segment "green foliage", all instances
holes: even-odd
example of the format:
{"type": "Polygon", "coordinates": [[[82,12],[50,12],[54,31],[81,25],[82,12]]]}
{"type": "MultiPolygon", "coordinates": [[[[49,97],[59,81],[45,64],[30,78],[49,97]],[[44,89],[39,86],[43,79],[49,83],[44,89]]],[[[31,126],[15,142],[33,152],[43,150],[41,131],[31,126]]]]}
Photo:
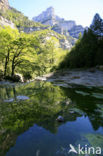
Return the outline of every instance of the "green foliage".
{"type": "Polygon", "coordinates": [[[0,69],[3,70],[4,76],[5,77],[7,78],[11,76],[14,77],[15,73],[21,73],[24,77],[24,79],[30,79],[35,76],[42,75],[51,71],[52,71],[57,68],[58,64],[60,63],[66,54],[66,51],[62,50],[60,47],[59,39],[57,39],[57,36],[54,36],[54,37],[49,33],[53,33],[51,31],[47,30],[40,31],[30,34],[22,33],[24,32],[19,33],[17,29],[11,29],[10,27],[6,27],[3,29],[2,27],[0,30],[0,60],[1,66],[0,64],[0,69]],[[48,37],[48,33],[50,34],[48,37]]]}
{"type": "Polygon", "coordinates": [[[38,27],[36,26],[40,27],[44,27],[45,26],[39,23],[34,22],[28,19],[29,18],[25,16],[20,12],[13,8],[8,9],[6,12],[4,12],[0,11],[0,15],[7,19],[8,20],[12,21],[17,27],[38,27]]]}
{"type": "Polygon", "coordinates": [[[28,35],[24,33],[21,33],[21,34],[16,30],[12,29],[8,27],[5,27],[5,29],[1,29],[0,32],[0,50],[0,60],[3,65],[4,63],[4,76],[6,76],[8,74],[14,76],[15,71],[17,67],[18,67],[26,62],[29,66],[30,69],[30,65],[34,60],[35,54],[35,50],[32,44],[32,43],[34,40],[34,39],[33,35],[28,35]]]}
{"type": "Polygon", "coordinates": [[[91,29],[88,29],[88,31],[85,31],[83,36],[82,38],[80,37],[76,44],[72,49],[70,53],[68,53],[64,60],[61,63],[59,67],[62,68],[68,68],[66,67],[73,68],[77,68],[88,67],[92,67],[98,65],[103,65],[103,38],[100,38],[96,35],[95,35],[91,29]]]}

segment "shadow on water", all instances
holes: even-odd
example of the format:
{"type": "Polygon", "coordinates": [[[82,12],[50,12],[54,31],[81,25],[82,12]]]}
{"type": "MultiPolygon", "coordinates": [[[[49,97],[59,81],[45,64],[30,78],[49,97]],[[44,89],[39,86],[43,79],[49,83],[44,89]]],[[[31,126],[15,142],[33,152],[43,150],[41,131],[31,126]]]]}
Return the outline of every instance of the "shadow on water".
{"type": "Polygon", "coordinates": [[[82,140],[83,138],[92,145],[94,145],[90,141],[86,135],[87,134],[94,138],[93,134],[99,134],[102,138],[103,130],[103,88],[91,88],[77,87],[67,88],[56,86],[50,83],[40,82],[33,82],[26,84],[10,85],[4,86],[6,85],[0,85],[0,155],[3,156],[5,155],[10,156],[25,156],[23,155],[32,156],[66,156],[67,154],[67,150],[70,143],[75,144],[78,140],[82,140]],[[56,118],[60,115],[64,117],[64,123],[57,123],[56,118]]]}

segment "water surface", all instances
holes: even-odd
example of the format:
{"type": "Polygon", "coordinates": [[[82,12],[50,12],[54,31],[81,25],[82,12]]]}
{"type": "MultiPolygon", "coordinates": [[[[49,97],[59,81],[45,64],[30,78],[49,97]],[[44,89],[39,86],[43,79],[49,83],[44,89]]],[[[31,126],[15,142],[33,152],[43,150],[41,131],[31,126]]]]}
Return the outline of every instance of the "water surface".
{"type": "Polygon", "coordinates": [[[80,143],[83,147],[86,144],[94,147],[99,146],[103,149],[103,88],[88,88],[81,86],[69,88],[62,87],[56,86],[48,82],[31,82],[33,83],[10,85],[0,85],[0,156],[64,156],[73,155],[72,153],[68,154],[69,148],[70,150],[69,143],[76,147],[80,143]],[[57,122],[56,118],[60,115],[64,117],[64,122],[62,123],[57,122]]]}

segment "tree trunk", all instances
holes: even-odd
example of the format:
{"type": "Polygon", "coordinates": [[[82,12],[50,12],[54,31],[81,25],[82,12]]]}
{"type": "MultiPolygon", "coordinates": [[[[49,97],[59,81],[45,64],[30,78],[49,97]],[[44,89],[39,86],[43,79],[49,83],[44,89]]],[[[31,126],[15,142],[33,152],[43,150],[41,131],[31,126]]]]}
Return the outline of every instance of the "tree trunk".
{"type": "Polygon", "coordinates": [[[5,67],[4,72],[4,77],[6,77],[7,70],[8,62],[9,64],[9,59],[10,51],[8,49],[8,53],[5,59],[5,65],[4,69],[5,67]]]}
{"type": "Polygon", "coordinates": [[[15,71],[15,67],[16,66],[12,65],[12,71],[11,75],[13,78],[15,71]]]}
{"type": "Polygon", "coordinates": [[[14,65],[15,61],[15,56],[12,61],[12,71],[11,76],[13,77],[14,76],[15,68],[15,63],[14,65]]]}
{"type": "Polygon", "coordinates": [[[7,70],[8,60],[6,56],[5,61],[5,66],[4,73],[4,77],[6,77],[7,70]]]}

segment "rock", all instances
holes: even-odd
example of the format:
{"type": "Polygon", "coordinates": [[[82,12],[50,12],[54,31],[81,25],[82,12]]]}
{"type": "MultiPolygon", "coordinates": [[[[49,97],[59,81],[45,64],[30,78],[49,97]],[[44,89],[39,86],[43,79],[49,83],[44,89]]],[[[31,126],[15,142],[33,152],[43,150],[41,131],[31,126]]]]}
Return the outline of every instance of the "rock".
{"type": "Polygon", "coordinates": [[[72,108],[72,109],[68,111],[72,114],[76,113],[82,115],[84,115],[84,112],[81,110],[77,108],[72,108]]]}
{"type": "Polygon", "coordinates": [[[103,65],[98,65],[97,64],[96,69],[103,70],[103,65]]]}
{"type": "Polygon", "coordinates": [[[35,80],[42,81],[46,81],[48,79],[45,77],[36,77],[35,80]]]}
{"type": "Polygon", "coordinates": [[[58,116],[56,120],[59,122],[64,122],[64,118],[62,116],[58,116]]]}
{"type": "Polygon", "coordinates": [[[0,17],[0,24],[2,27],[5,26],[9,26],[13,29],[15,29],[16,28],[14,23],[13,22],[8,20],[1,16],[0,17]]]}
{"type": "Polygon", "coordinates": [[[49,7],[46,11],[42,12],[39,16],[33,18],[34,21],[39,22],[45,25],[49,25],[52,26],[56,24],[55,16],[54,9],[53,7],[49,7]]]}
{"type": "Polygon", "coordinates": [[[74,76],[70,79],[80,79],[80,76],[74,76]]]}
{"type": "Polygon", "coordinates": [[[49,29],[49,26],[41,27],[24,27],[20,26],[22,27],[16,27],[20,30],[18,31],[22,31],[26,33],[31,33],[37,31],[48,29],[49,29]]]}
{"type": "MultiPolygon", "coordinates": [[[[79,37],[80,31],[82,35],[84,34],[84,30],[83,26],[79,25],[75,25],[69,30],[68,31],[69,33],[72,37],[77,38],[79,37]]],[[[86,29],[86,28],[85,27],[85,29],[86,29]]]]}
{"type": "Polygon", "coordinates": [[[66,49],[71,49],[72,48],[72,44],[66,39],[61,39],[59,40],[61,47],[61,48],[66,49]]]}
{"type": "MultiPolygon", "coordinates": [[[[71,20],[66,20],[63,18],[58,17],[55,13],[55,11],[53,7],[51,7],[49,8],[45,11],[43,12],[38,16],[33,18],[33,21],[38,22],[39,22],[45,25],[49,25],[52,26],[52,30],[56,31],[58,33],[62,34],[66,36],[70,36],[77,38],[79,37],[80,31],[83,36],[84,30],[87,28],[84,28],[84,27],[80,25],[76,25],[76,22],[71,20]],[[69,34],[70,32],[70,35],[69,34]]],[[[70,40],[70,37],[69,38],[70,40]]]]}
{"type": "Polygon", "coordinates": [[[95,34],[99,36],[99,37],[102,36],[103,38],[103,20],[100,16],[100,15],[96,13],[94,17],[91,25],[90,26],[90,27],[94,33],[95,34]]]}
{"type": "Polygon", "coordinates": [[[91,73],[95,72],[95,68],[91,68],[90,67],[89,72],[93,72],[91,73]]]}
{"type": "Polygon", "coordinates": [[[15,74],[13,77],[13,81],[16,82],[24,82],[23,78],[21,74],[15,74]]]}
{"type": "Polygon", "coordinates": [[[74,114],[76,112],[72,111],[68,111],[71,113],[69,114],[74,114]]]}
{"type": "Polygon", "coordinates": [[[8,0],[0,0],[0,10],[4,11],[8,9],[9,9],[9,4],[8,0]]]}
{"type": "Polygon", "coordinates": [[[7,80],[15,82],[24,82],[23,78],[21,74],[16,74],[12,77],[13,76],[7,76],[6,75],[5,80],[7,80]]]}
{"type": "Polygon", "coordinates": [[[103,70],[103,65],[100,65],[99,68],[101,70],[103,70]]]}
{"type": "Polygon", "coordinates": [[[98,66],[97,64],[96,69],[99,69],[99,65],[98,66]]]}

